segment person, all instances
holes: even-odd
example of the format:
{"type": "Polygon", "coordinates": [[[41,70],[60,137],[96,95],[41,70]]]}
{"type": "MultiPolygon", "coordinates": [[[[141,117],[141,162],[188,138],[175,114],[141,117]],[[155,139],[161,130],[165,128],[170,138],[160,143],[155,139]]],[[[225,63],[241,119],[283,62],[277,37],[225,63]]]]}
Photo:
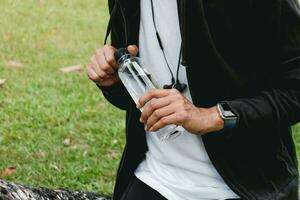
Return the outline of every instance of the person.
{"type": "Polygon", "coordinates": [[[129,0],[109,0],[110,16],[106,38],[111,33],[111,44],[96,50],[86,71],[90,79],[95,82],[109,102],[117,107],[126,111],[126,144],[117,175],[113,196],[114,200],[152,199],[189,200],[229,199],[294,200],[298,199],[298,177],[297,160],[290,127],[300,121],[300,8],[296,0],[283,0],[265,1],[255,0],[237,1],[197,0],[193,1],[177,0],[129,0]],[[140,98],[136,106],[117,74],[118,64],[114,56],[116,48],[127,47],[128,52],[140,57],[140,64],[148,70],[156,81],[159,89],[153,89],[140,98]],[[183,127],[174,138],[167,140],[160,140],[155,132],[169,124],[174,124],[183,127]]]}

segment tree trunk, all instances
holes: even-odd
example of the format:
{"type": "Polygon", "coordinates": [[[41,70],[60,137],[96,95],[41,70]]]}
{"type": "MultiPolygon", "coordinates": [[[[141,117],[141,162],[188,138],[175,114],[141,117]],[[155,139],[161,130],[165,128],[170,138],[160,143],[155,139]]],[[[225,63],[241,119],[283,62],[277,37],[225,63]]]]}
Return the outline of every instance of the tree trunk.
{"type": "Polygon", "coordinates": [[[31,187],[19,185],[14,183],[2,180],[0,180],[0,200],[54,200],[107,200],[111,200],[111,198],[104,195],[102,195],[90,192],[84,192],[76,191],[61,189],[51,189],[40,187],[31,187]]]}

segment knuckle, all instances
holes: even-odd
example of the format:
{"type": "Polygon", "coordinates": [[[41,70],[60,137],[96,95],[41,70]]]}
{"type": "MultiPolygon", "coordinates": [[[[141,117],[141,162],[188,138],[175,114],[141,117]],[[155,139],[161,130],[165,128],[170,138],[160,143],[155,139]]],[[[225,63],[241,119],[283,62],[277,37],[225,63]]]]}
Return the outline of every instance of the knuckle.
{"type": "Polygon", "coordinates": [[[159,111],[157,110],[156,109],[153,113],[156,118],[158,118],[160,115],[159,111]]]}
{"type": "Polygon", "coordinates": [[[154,103],[155,102],[151,101],[149,103],[149,109],[152,110],[154,109],[154,103]]]}
{"type": "Polygon", "coordinates": [[[94,54],[90,59],[90,63],[93,64],[96,60],[96,58],[94,54]]]}
{"type": "Polygon", "coordinates": [[[88,75],[89,79],[94,80],[92,81],[98,80],[99,77],[96,75],[94,75],[90,73],[86,74],[88,75]]]}
{"type": "Polygon", "coordinates": [[[178,94],[178,90],[174,88],[171,89],[171,94],[175,94],[173,95],[178,94]]]}
{"type": "Polygon", "coordinates": [[[97,76],[101,79],[105,79],[106,75],[105,73],[102,73],[97,76]]]}
{"type": "Polygon", "coordinates": [[[111,49],[113,47],[111,45],[107,44],[106,44],[102,47],[105,49],[111,49]]]}
{"type": "Polygon", "coordinates": [[[109,63],[111,66],[115,64],[115,58],[111,55],[110,54],[107,58],[108,65],[109,63]]]}
{"type": "Polygon", "coordinates": [[[97,48],[95,51],[95,55],[102,54],[103,50],[102,48],[97,48]]]}
{"type": "Polygon", "coordinates": [[[153,96],[154,92],[154,90],[152,88],[148,93],[149,96],[153,96]]]}
{"type": "Polygon", "coordinates": [[[160,93],[158,92],[161,90],[157,89],[151,89],[150,92],[151,95],[153,96],[160,93]]]}
{"type": "Polygon", "coordinates": [[[109,50],[112,55],[113,55],[116,50],[112,45],[107,45],[107,49],[109,50]]]}
{"type": "Polygon", "coordinates": [[[102,64],[101,67],[102,70],[106,71],[110,69],[110,65],[106,64],[102,64]]]}
{"type": "Polygon", "coordinates": [[[106,44],[103,48],[104,53],[106,54],[111,53],[113,49],[112,46],[106,44]]]}
{"type": "Polygon", "coordinates": [[[143,99],[141,98],[139,99],[138,100],[138,104],[143,105],[143,99]]]}
{"type": "Polygon", "coordinates": [[[160,124],[163,125],[167,124],[167,118],[163,117],[165,118],[161,118],[160,120],[160,124]]]}

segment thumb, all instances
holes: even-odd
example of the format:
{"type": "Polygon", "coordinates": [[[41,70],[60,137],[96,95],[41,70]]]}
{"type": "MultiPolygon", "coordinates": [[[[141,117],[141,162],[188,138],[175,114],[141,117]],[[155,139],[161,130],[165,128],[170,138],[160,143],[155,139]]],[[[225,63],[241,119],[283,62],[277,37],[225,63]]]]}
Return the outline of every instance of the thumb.
{"type": "Polygon", "coordinates": [[[134,56],[136,56],[138,53],[138,47],[135,45],[129,45],[127,48],[128,52],[134,56]]]}

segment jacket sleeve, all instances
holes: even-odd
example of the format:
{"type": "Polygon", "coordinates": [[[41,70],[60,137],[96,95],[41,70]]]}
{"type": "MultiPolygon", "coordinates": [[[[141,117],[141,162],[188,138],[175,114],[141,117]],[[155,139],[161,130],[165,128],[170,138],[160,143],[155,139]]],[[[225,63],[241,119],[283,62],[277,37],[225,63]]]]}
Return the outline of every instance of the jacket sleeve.
{"type": "Polygon", "coordinates": [[[243,130],[255,127],[269,126],[270,127],[287,127],[295,124],[300,121],[300,9],[297,0],[283,0],[281,4],[280,28],[279,55],[280,60],[279,71],[274,79],[272,86],[260,92],[257,96],[250,98],[235,99],[231,101],[226,101],[232,110],[238,117],[238,124],[234,132],[242,129],[243,130]]]}
{"type": "Polygon", "coordinates": [[[98,87],[102,92],[104,97],[113,105],[123,110],[127,110],[129,106],[130,103],[134,103],[129,94],[124,86],[121,81],[109,87],[105,87],[97,85],[98,87]]]}

